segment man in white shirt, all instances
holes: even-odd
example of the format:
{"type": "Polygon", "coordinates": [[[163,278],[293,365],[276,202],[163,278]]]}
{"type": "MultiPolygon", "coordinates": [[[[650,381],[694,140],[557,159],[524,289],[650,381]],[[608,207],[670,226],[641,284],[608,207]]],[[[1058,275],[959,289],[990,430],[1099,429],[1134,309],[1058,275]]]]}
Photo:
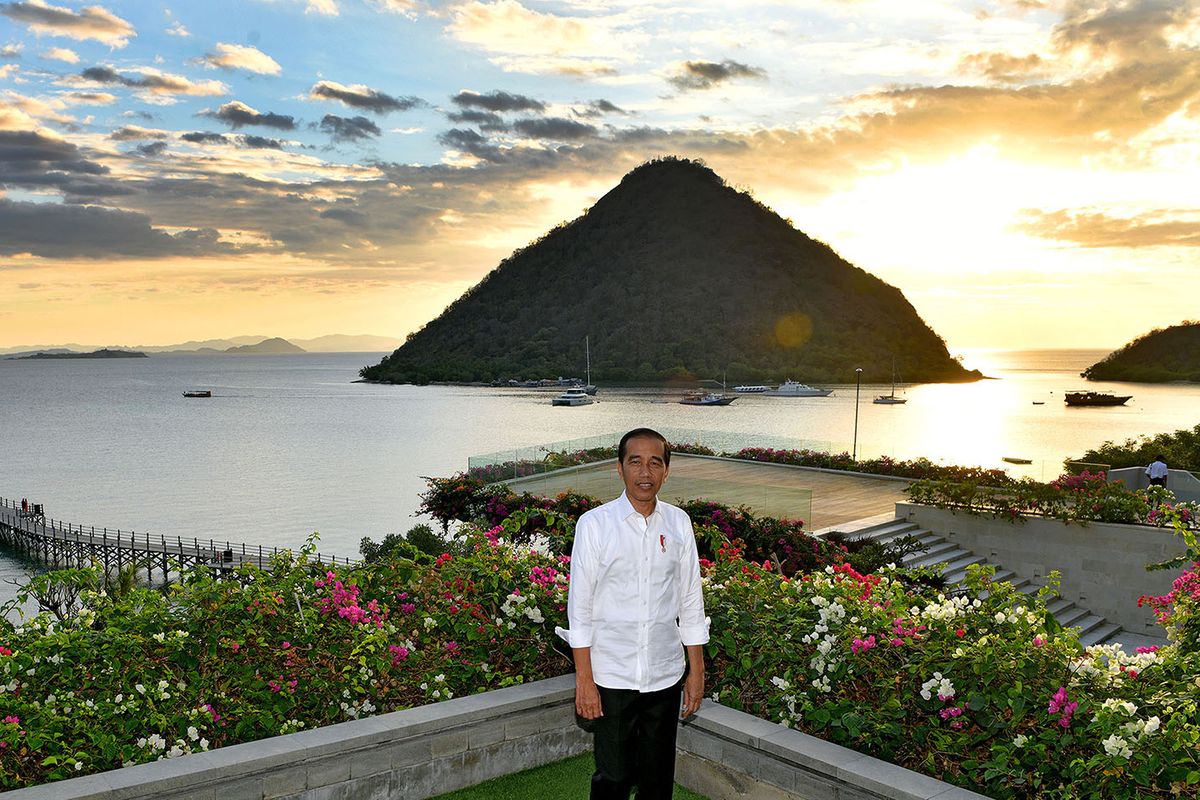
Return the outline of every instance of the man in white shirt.
{"type": "Polygon", "coordinates": [[[1148,466],[1145,472],[1149,480],[1150,485],[1166,486],[1167,479],[1169,475],[1169,469],[1162,455],[1158,455],[1154,461],[1148,466]]]}
{"type": "Polygon", "coordinates": [[[697,549],[690,520],[682,510],[656,498],[669,470],[670,448],[664,436],[643,427],[625,434],[618,448],[618,473],[626,487],[619,498],[583,514],[577,522],[572,555],[568,605],[569,630],[558,631],[572,648],[576,672],[576,713],[592,723],[596,767],[591,786],[591,800],[627,799],[635,786],[638,800],[669,800],[673,791],[677,718],[691,715],[698,709],[704,693],[703,645],[708,641],[709,620],[704,613],[697,549]]]}

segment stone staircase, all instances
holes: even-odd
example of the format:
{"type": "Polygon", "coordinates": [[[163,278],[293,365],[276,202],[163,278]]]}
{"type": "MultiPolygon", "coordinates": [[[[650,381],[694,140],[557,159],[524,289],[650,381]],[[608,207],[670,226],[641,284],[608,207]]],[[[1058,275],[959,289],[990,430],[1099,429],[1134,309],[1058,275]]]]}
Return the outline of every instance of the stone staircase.
{"type": "MultiPolygon", "coordinates": [[[[994,580],[1008,582],[1025,595],[1034,595],[1042,587],[1033,581],[954,544],[941,535],[921,528],[914,523],[899,519],[874,524],[845,535],[847,539],[868,540],[884,543],[909,535],[913,536],[928,549],[910,555],[901,562],[905,567],[940,566],[940,571],[950,587],[965,580],[968,565],[993,563],[996,568],[994,580]]],[[[1047,604],[1047,609],[1063,627],[1078,628],[1081,645],[1088,646],[1108,642],[1121,631],[1120,627],[1064,598],[1059,597],[1047,604]]]]}

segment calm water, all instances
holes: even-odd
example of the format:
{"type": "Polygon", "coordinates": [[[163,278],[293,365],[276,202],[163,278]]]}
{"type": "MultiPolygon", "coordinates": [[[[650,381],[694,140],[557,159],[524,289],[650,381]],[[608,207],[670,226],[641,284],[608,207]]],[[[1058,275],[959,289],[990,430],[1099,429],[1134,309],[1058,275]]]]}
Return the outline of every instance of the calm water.
{"type": "MultiPolygon", "coordinates": [[[[319,530],[323,552],[355,556],[361,536],[376,538],[412,527],[423,476],[450,474],[464,468],[470,455],[626,430],[637,425],[722,432],[758,440],[844,450],[852,448],[855,386],[839,387],[832,397],[803,399],[744,397],[725,408],[688,407],[676,403],[679,391],[602,388],[597,405],[553,409],[550,394],[480,388],[381,386],[352,383],[362,365],[376,363],[382,354],[308,354],[287,356],[37,361],[0,361],[0,496],[40,501],[54,518],[139,532],[293,546],[319,530]],[[210,387],[212,399],[183,399],[181,391],[210,387]]],[[[1192,427],[1199,422],[1200,385],[1097,384],[1135,397],[1125,408],[1065,409],[1061,393],[1084,385],[1077,372],[1104,355],[1104,351],[970,351],[966,363],[1000,379],[969,384],[908,386],[906,406],[874,406],[869,399],[891,387],[862,385],[857,438],[859,455],[926,456],[947,463],[1003,466],[1004,455],[1034,459],[1022,474],[1048,479],[1058,475],[1062,460],[1101,442],[1192,427]]],[[[0,554],[0,580],[20,575],[22,566],[0,554]]]]}

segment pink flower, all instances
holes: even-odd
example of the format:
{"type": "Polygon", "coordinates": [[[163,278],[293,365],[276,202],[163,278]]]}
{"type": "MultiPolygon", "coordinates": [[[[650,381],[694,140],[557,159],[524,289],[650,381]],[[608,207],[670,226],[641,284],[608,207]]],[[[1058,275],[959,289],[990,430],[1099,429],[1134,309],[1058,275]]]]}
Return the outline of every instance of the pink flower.
{"type": "Polygon", "coordinates": [[[449,653],[454,654],[459,651],[459,645],[454,641],[452,640],[445,643],[444,647],[449,653]]]}
{"type": "Polygon", "coordinates": [[[851,648],[853,654],[857,654],[875,647],[876,645],[876,639],[874,635],[870,635],[865,639],[860,639],[856,638],[852,641],[851,648]]]}
{"type": "Polygon", "coordinates": [[[19,716],[11,715],[4,717],[3,722],[13,724],[20,724],[20,720],[19,716]]]}
{"type": "Polygon", "coordinates": [[[403,646],[393,645],[388,647],[393,656],[392,664],[395,666],[408,658],[409,654],[409,650],[403,646]]]}
{"type": "Polygon", "coordinates": [[[1042,647],[1044,644],[1044,639],[1040,636],[1035,636],[1032,641],[1033,647],[1042,647]]]}
{"type": "Polygon", "coordinates": [[[291,647],[291,645],[289,641],[284,641],[281,645],[281,649],[285,649],[285,650],[291,647]]]}

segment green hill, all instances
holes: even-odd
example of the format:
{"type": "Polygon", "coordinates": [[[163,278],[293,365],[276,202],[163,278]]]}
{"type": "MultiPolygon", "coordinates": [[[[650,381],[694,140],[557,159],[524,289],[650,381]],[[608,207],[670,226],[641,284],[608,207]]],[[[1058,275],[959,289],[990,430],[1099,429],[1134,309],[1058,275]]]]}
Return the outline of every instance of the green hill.
{"type": "Polygon", "coordinates": [[[852,383],[859,366],[867,383],[891,380],[893,359],[904,381],[965,381],[981,377],[962,368],[898,290],[848,262],[700,164],[680,159],[663,159],[637,167],[581,217],[557,227],[526,248],[516,251],[379,364],[361,370],[364,379],[385,382],[475,381],[583,374],[585,334],[590,337],[593,380],[607,382],[718,378],[725,372],[731,382],[793,380],[852,383]]]}
{"type": "Polygon", "coordinates": [[[1113,380],[1154,383],[1177,381],[1200,382],[1200,322],[1186,321],[1181,324],[1163,329],[1156,329],[1135,339],[1082,372],[1081,376],[1090,380],[1113,380]]]}

